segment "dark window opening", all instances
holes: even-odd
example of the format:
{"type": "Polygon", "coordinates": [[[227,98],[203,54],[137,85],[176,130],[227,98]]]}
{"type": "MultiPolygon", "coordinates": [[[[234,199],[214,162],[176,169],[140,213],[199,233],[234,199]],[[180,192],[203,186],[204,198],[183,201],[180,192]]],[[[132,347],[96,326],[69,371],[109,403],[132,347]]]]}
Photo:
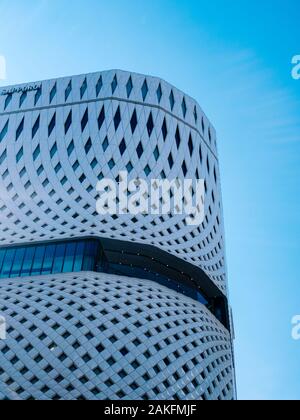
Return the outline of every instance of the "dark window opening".
{"type": "Polygon", "coordinates": [[[24,116],[20,123],[17,129],[16,134],[16,139],[17,141],[23,131],[24,127],[24,116]]]}
{"type": "Polygon", "coordinates": [[[152,117],[152,112],[150,112],[149,118],[147,124],[147,129],[149,137],[151,137],[151,135],[153,131],[154,127],[153,116],[152,117]]]}
{"type": "Polygon", "coordinates": [[[131,121],[130,122],[132,134],[134,134],[136,128],[138,123],[137,118],[137,114],[135,109],[132,115],[131,121]]]}
{"type": "Polygon", "coordinates": [[[66,135],[72,123],[72,110],[71,110],[66,120],[65,125],[65,133],[66,135]]]}
{"type": "Polygon", "coordinates": [[[51,135],[56,123],[56,114],[55,112],[48,126],[48,137],[50,137],[50,135],[51,135]]]}
{"type": "Polygon", "coordinates": [[[117,131],[118,128],[121,122],[121,115],[120,108],[119,106],[115,114],[114,118],[114,122],[115,130],[117,131]]]}
{"type": "Polygon", "coordinates": [[[100,130],[104,122],[105,118],[105,109],[104,104],[100,112],[98,119],[98,129],[100,130]]]}
{"type": "Polygon", "coordinates": [[[126,85],[127,97],[128,98],[129,98],[133,89],[133,84],[131,76],[130,77],[126,85]]]}
{"type": "Polygon", "coordinates": [[[81,131],[83,132],[88,122],[88,110],[87,108],[82,118],[81,123],[81,131]]]}
{"type": "Polygon", "coordinates": [[[165,118],[162,126],[162,132],[164,140],[166,140],[168,133],[166,120],[165,118]]]}

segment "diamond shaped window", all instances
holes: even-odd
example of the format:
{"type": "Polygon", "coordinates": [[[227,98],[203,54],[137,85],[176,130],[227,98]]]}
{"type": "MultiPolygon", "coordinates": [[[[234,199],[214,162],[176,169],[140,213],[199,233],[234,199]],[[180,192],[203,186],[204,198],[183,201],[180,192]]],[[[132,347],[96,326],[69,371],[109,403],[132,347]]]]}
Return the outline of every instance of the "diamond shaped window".
{"type": "Polygon", "coordinates": [[[181,138],[180,133],[178,125],[177,127],[175,136],[177,148],[179,149],[181,142],[181,138]]]}
{"type": "Polygon", "coordinates": [[[191,157],[192,156],[194,148],[193,143],[193,142],[191,134],[190,134],[189,138],[189,142],[188,144],[191,157]]]}
{"type": "Polygon", "coordinates": [[[135,109],[132,115],[131,121],[130,122],[132,134],[134,134],[135,131],[138,123],[137,118],[137,114],[135,109]]]}
{"type": "Polygon", "coordinates": [[[50,97],[49,100],[50,104],[51,104],[53,100],[56,95],[57,91],[57,84],[55,83],[50,93],[50,97]]]}
{"type": "Polygon", "coordinates": [[[142,142],[140,142],[136,150],[137,152],[138,157],[141,158],[142,154],[143,156],[144,151],[143,147],[142,142]]]}
{"type": "Polygon", "coordinates": [[[21,107],[26,99],[27,97],[27,92],[23,92],[20,98],[19,105],[19,107],[21,107]]]}
{"type": "Polygon", "coordinates": [[[121,122],[121,115],[120,108],[119,106],[115,114],[114,118],[114,122],[115,130],[117,131],[118,128],[121,122]]]}
{"type": "Polygon", "coordinates": [[[103,142],[102,145],[102,146],[104,153],[107,149],[109,145],[108,138],[106,137],[103,142]]]}
{"type": "Polygon", "coordinates": [[[182,110],[184,118],[186,117],[187,111],[187,107],[186,103],[185,98],[183,98],[182,105],[182,110]]]}
{"type": "Polygon", "coordinates": [[[97,83],[96,88],[96,96],[98,96],[103,86],[103,83],[102,76],[100,76],[97,83]]]}
{"type": "Polygon", "coordinates": [[[115,161],[112,159],[111,159],[108,164],[109,168],[112,169],[115,167],[115,161]]]}
{"type": "Polygon", "coordinates": [[[56,114],[55,112],[48,126],[48,136],[50,137],[51,134],[55,126],[56,122],[56,114]]]}
{"type": "Polygon", "coordinates": [[[80,89],[80,95],[81,99],[82,99],[87,89],[87,80],[85,77],[85,80],[84,80],[80,89]]]}
{"type": "Polygon", "coordinates": [[[182,170],[185,177],[187,174],[187,167],[185,161],[184,161],[182,166],[182,170]]]}
{"type": "Polygon", "coordinates": [[[72,90],[72,81],[70,81],[66,89],[65,90],[65,101],[67,101],[67,98],[68,100],[70,94],[72,90]]]}
{"type": "Polygon", "coordinates": [[[199,122],[198,121],[198,115],[196,105],[194,108],[194,115],[195,123],[199,122]]]}
{"type": "Polygon", "coordinates": [[[131,75],[126,85],[127,97],[128,98],[129,98],[133,89],[133,85],[132,78],[131,75]]]}
{"type": "Polygon", "coordinates": [[[151,137],[152,131],[153,133],[154,125],[152,113],[151,111],[150,113],[147,124],[147,129],[149,137],[151,137]]]}
{"type": "Polygon", "coordinates": [[[162,126],[162,132],[164,140],[166,140],[168,133],[166,120],[165,118],[162,126]]]}
{"type": "Polygon", "coordinates": [[[126,143],[124,139],[123,138],[119,146],[119,149],[121,156],[125,153],[126,149],[126,143]]]}
{"type": "MultiPolygon", "coordinates": [[[[34,138],[36,134],[39,129],[40,125],[40,116],[38,116],[33,126],[32,131],[32,139],[34,138]]],[[[1,134],[0,137],[1,139],[1,134]]]]}
{"type": "Polygon", "coordinates": [[[173,111],[175,104],[175,100],[173,90],[172,90],[170,94],[169,100],[170,102],[171,110],[173,111]]]}
{"type": "Polygon", "coordinates": [[[148,87],[147,81],[145,78],[145,80],[142,87],[142,94],[143,100],[144,102],[146,98],[149,90],[148,87]]]}
{"type": "Polygon", "coordinates": [[[174,165],[174,162],[173,157],[171,152],[168,158],[168,161],[169,163],[170,168],[171,170],[174,165]]]}
{"type": "Polygon", "coordinates": [[[6,135],[8,131],[9,121],[10,120],[7,120],[3,128],[0,133],[0,142],[2,142],[2,141],[6,135]]]}
{"type": "Polygon", "coordinates": [[[133,166],[131,162],[129,162],[126,166],[127,172],[130,173],[132,172],[133,168],[133,166]]]}
{"type": "Polygon", "coordinates": [[[160,104],[162,97],[163,93],[162,92],[162,88],[160,83],[158,87],[156,94],[157,93],[158,104],[159,102],[160,104]]]}
{"type": "Polygon", "coordinates": [[[83,132],[88,122],[88,108],[87,108],[82,118],[81,123],[81,128],[82,132],[83,132]]]}
{"type": "Polygon", "coordinates": [[[72,123],[72,109],[69,113],[67,118],[65,122],[65,133],[66,135],[72,123]]]}
{"type": "Polygon", "coordinates": [[[146,176],[149,176],[151,172],[151,170],[149,166],[150,165],[147,165],[144,170],[146,176]]]}
{"type": "Polygon", "coordinates": [[[104,122],[105,118],[105,109],[104,104],[99,114],[98,121],[98,129],[100,130],[104,122]]]}
{"type": "Polygon", "coordinates": [[[111,84],[112,94],[114,94],[116,89],[118,85],[118,83],[117,76],[115,75],[113,80],[111,84]]]}

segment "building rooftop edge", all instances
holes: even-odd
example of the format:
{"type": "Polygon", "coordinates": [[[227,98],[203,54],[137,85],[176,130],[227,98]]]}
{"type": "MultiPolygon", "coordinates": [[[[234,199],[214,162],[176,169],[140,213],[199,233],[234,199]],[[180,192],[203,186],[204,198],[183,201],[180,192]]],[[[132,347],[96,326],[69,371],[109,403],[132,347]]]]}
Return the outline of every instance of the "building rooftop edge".
{"type": "Polygon", "coordinates": [[[102,70],[84,73],[63,76],[46,79],[25,82],[13,84],[2,86],[0,86],[0,94],[5,91],[15,88],[24,87],[28,85],[33,85],[62,80],[70,78],[79,78],[84,77],[89,75],[91,76],[99,74],[112,73],[117,73],[117,72],[130,75],[134,75],[138,77],[144,77],[154,79],[158,81],[162,82],[169,86],[170,88],[175,90],[193,102],[198,106],[203,114],[209,122],[211,127],[216,133],[216,129],[214,125],[211,120],[204,111],[198,100],[183,90],[178,88],[173,84],[169,82],[165,79],[161,77],[137,72],[128,70],[123,70],[119,68],[111,68],[113,69],[102,70]]]}

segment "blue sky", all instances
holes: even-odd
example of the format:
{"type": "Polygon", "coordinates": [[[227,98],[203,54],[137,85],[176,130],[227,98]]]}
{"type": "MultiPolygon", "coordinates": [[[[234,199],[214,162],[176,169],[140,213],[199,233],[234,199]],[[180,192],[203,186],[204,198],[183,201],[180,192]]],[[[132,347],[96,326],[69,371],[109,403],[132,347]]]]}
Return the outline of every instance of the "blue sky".
{"type": "Polygon", "coordinates": [[[72,0],[0,0],[0,55],[6,56],[8,77],[7,84],[44,79],[107,69],[116,68],[161,76],[197,99],[215,125],[218,132],[225,216],[229,278],[236,333],[236,360],[239,397],[245,399],[300,399],[300,342],[291,340],[291,318],[300,311],[299,247],[300,227],[300,164],[300,82],[291,78],[291,58],[300,53],[299,32],[300,5],[298,0],[207,1],[197,0],[153,0],[149,2],[138,0],[72,0]]]}

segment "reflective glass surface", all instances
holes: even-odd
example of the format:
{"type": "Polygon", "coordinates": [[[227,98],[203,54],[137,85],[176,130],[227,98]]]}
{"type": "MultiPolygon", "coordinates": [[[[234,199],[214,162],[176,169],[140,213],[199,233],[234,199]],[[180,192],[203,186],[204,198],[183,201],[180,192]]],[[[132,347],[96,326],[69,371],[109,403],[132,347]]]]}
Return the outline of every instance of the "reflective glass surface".
{"type": "Polygon", "coordinates": [[[54,243],[49,244],[24,246],[0,249],[0,278],[5,278],[20,277],[61,273],[87,271],[95,271],[99,264],[100,266],[102,253],[99,241],[93,240],[83,240],[81,241],[74,241],[54,243]]]}
{"type": "Polygon", "coordinates": [[[192,287],[188,277],[181,273],[182,278],[178,278],[178,273],[171,267],[164,265],[163,261],[133,253],[129,253],[128,250],[116,251],[114,258],[108,258],[102,240],[91,239],[64,241],[34,245],[0,248],[0,278],[10,278],[65,273],[85,271],[92,271],[150,280],[165,286],[202,303],[226,326],[226,308],[223,301],[213,296],[208,296],[196,286],[192,287]],[[126,259],[121,263],[126,252],[126,259]]]}

